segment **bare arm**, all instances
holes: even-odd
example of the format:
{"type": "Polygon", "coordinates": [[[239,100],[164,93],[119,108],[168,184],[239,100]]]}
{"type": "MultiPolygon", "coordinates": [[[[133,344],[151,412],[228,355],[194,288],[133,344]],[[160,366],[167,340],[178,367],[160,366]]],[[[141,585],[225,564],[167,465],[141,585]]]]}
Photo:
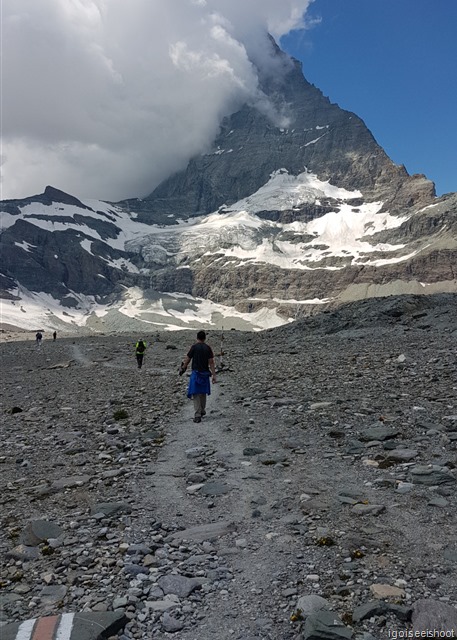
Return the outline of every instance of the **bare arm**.
{"type": "Polygon", "coordinates": [[[186,356],[182,362],[179,371],[179,375],[182,376],[186,370],[188,365],[190,362],[190,358],[189,358],[186,356]]]}
{"type": "Polygon", "coordinates": [[[215,365],[214,358],[210,358],[208,362],[209,366],[212,376],[212,382],[215,383],[217,382],[216,377],[215,365]]]}

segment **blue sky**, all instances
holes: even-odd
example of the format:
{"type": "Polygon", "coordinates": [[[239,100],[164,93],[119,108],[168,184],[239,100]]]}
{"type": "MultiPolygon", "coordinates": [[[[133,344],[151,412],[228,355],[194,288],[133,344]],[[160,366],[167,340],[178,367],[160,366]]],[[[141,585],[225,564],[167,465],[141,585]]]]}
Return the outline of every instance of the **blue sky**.
{"type": "Polygon", "coordinates": [[[409,173],[422,173],[435,182],[438,195],[457,190],[457,0],[314,0],[307,13],[308,19],[320,18],[320,22],[307,30],[293,32],[281,39],[281,47],[302,62],[305,78],[317,86],[331,101],[361,117],[375,137],[395,163],[405,165],[409,173]]]}

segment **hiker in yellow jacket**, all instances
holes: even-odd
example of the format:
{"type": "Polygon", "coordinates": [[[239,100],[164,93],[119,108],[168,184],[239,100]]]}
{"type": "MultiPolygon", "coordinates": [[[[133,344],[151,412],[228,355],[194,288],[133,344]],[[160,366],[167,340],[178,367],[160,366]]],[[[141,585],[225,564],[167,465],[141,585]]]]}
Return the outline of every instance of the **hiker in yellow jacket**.
{"type": "Polygon", "coordinates": [[[144,340],[140,339],[141,340],[138,340],[135,346],[135,353],[138,366],[139,369],[141,369],[143,363],[144,355],[146,350],[147,344],[144,340]]]}

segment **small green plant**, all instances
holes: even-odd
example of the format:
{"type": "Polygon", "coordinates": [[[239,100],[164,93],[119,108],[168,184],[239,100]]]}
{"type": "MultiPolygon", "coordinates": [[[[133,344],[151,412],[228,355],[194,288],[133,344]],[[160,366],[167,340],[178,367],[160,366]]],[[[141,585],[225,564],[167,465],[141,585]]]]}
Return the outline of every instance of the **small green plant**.
{"type": "Polygon", "coordinates": [[[298,608],[298,609],[291,614],[290,619],[291,622],[296,622],[301,621],[304,619],[302,615],[302,610],[298,608]]]}
{"type": "Polygon", "coordinates": [[[335,542],[330,536],[323,536],[316,540],[316,545],[321,546],[332,546],[336,543],[335,542]]]}
{"type": "Polygon", "coordinates": [[[41,552],[43,556],[49,556],[54,554],[54,550],[51,546],[47,545],[45,545],[41,548],[41,552]]]}
{"type": "Polygon", "coordinates": [[[15,540],[19,537],[20,533],[20,528],[18,527],[13,527],[8,530],[7,534],[10,539],[15,540]]]}
{"type": "Polygon", "coordinates": [[[116,411],[115,411],[113,415],[113,418],[117,421],[125,419],[129,418],[128,417],[128,413],[124,409],[120,409],[116,411]]]}
{"type": "Polygon", "coordinates": [[[342,614],[341,619],[346,625],[351,625],[353,624],[352,613],[350,612],[346,612],[342,614]]]}
{"type": "Polygon", "coordinates": [[[21,571],[17,571],[11,578],[11,582],[16,583],[16,582],[20,582],[24,577],[24,573],[21,571]]]}

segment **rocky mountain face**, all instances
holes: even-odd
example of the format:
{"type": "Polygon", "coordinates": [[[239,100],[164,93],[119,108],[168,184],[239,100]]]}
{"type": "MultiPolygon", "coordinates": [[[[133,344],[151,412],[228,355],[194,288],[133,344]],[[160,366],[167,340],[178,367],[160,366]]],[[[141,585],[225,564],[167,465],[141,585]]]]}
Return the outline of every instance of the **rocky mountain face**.
{"type": "Polygon", "coordinates": [[[284,75],[265,77],[261,87],[268,100],[270,109],[268,115],[254,106],[245,106],[222,123],[221,130],[211,152],[192,159],[186,170],[166,180],[145,200],[143,218],[148,219],[151,214],[188,216],[194,214],[209,214],[223,205],[230,205],[250,195],[267,183],[272,173],[284,167],[291,175],[298,175],[306,168],[321,179],[349,190],[362,190],[365,200],[381,200],[392,210],[399,211],[414,204],[430,202],[434,195],[434,185],[423,176],[409,176],[404,167],[395,165],[377,143],[363,121],[353,113],[341,109],[326,98],[319,89],[307,82],[302,73],[301,65],[275,47],[275,55],[283,60],[284,75]]]}
{"type": "Polygon", "coordinates": [[[145,198],[113,203],[79,199],[48,186],[42,195],[2,203],[2,270],[0,278],[4,322],[28,327],[32,309],[40,308],[44,324],[98,325],[101,317],[118,330],[120,318],[161,325],[190,326],[189,322],[260,328],[279,324],[322,308],[339,306],[342,302],[376,296],[409,293],[457,292],[457,194],[436,198],[433,183],[422,175],[409,176],[404,167],[393,164],[359,117],[333,104],[303,77],[301,66],[273,45],[275,58],[281,63],[282,74],[262,74],[262,97],[256,105],[247,105],[223,121],[213,147],[190,161],[186,169],[166,180],[145,198]]]}

